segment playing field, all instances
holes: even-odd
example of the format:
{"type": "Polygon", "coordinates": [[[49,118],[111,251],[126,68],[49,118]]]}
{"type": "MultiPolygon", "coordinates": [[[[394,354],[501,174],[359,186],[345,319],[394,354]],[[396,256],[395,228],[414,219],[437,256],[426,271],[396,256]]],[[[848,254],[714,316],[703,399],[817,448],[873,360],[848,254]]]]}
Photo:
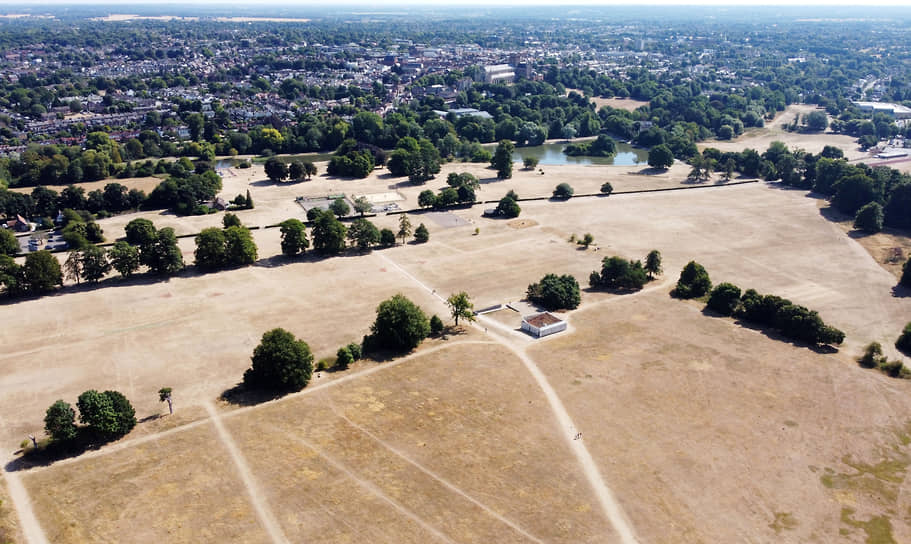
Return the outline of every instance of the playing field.
{"type": "MultiPolygon", "coordinates": [[[[213,541],[266,542],[756,542],[857,541],[886,528],[896,542],[911,541],[911,495],[905,493],[909,448],[909,383],[858,367],[853,360],[866,343],[879,340],[894,358],[893,341],[911,315],[911,299],[893,296],[894,277],[855,240],[820,213],[817,199],[764,184],[709,185],[692,190],[523,203],[519,222],[482,218],[484,205],[449,212],[458,220],[413,214],[410,221],[428,226],[431,242],[326,259],[286,260],[279,255],[278,229],[254,230],[261,260],[255,266],[211,274],[188,273],[165,281],[104,282],[99,288],[68,288],[58,295],[6,305],[10,318],[0,333],[0,408],[3,442],[11,452],[27,434],[40,432],[45,408],[59,398],[73,402],[84,389],[119,389],[131,400],[143,422],[124,440],[70,461],[13,473],[31,498],[32,509],[18,499],[15,506],[35,517],[22,531],[36,543],[38,531],[50,542],[190,542],[213,541]],[[345,372],[321,373],[301,395],[243,409],[220,402],[217,396],[238,382],[263,331],[282,326],[308,342],[318,359],[367,334],[377,303],[400,291],[431,313],[449,317],[440,297],[465,289],[478,307],[521,300],[527,286],[546,273],[573,274],[584,285],[606,255],[642,259],[651,248],[663,252],[665,274],[636,295],[583,292],[581,309],[567,314],[571,330],[538,342],[514,330],[519,323],[496,313],[461,333],[426,342],[414,356],[383,363],[358,362],[345,372]],[[668,297],[681,267],[692,258],[703,264],[714,279],[788,297],[846,332],[848,340],[837,354],[820,353],[701,312],[701,305],[668,297]],[[156,391],[173,386],[177,414],[168,417],[156,391]],[[596,240],[588,250],[567,240],[587,233],[596,240]]],[[[364,182],[321,180],[280,187],[234,176],[229,191],[252,189],[257,208],[241,216],[254,225],[287,218],[295,195],[317,194],[398,191],[410,202],[422,188],[375,177],[364,182]]],[[[561,180],[596,191],[602,182],[680,186],[686,167],[653,178],[609,168],[549,167],[544,176],[528,172],[508,182],[483,182],[482,195],[499,198],[509,187],[526,194],[546,194],[561,180]]],[[[217,215],[195,218],[157,217],[188,231],[221,218],[217,215]]],[[[397,228],[398,216],[375,217],[378,227],[397,228]]],[[[104,220],[112,232],[129,218],[104,220]]],[[[192,262],[192,238],[180,243],[192,262]]]]}

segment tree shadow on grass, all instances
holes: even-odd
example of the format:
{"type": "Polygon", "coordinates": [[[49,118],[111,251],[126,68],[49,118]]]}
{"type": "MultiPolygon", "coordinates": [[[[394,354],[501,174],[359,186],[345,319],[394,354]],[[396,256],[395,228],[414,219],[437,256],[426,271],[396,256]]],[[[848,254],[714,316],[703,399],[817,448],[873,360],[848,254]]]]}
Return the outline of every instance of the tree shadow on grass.
{"type": "Polygon", "coordinates": [[[47,440],[39,443],[38,449],[31,448],[24,451],[24,454],[6,464],[4,469],[10,472],[28,470],[35,467],[44,467],[49,466],[56,462],[77,457],[90,450],[97,450],[109,443],[117,440],[122,437],[103,438],[84,427],[79,427],[76,437],[70,440],[60,442],[47,440]]]}
{"type": "Polygon", "coordinates": [[[280,391],[274,391],[261,389],[257,389],[246,387],[243,383],[239,383],[234,386],[223,391],[219,398],[228,403],[237,406],[253,406],[285,396],[288,392],[280,391]]]}
{"type": "MultiPolygon", "coordinates": [[[[773,328],[750,322],[738,318],[734,318],[734,323],[744,328],[756,331],[763,335],[769,339],[789,344],[794,347],[805,348],[820,354],[832,354],[840,352],[837,347],[829,345],[818,345],[805,342],[787,337],[773,328]]],[[[724,317],[717,314],[713,314],[719,317],[724,317]]]]}

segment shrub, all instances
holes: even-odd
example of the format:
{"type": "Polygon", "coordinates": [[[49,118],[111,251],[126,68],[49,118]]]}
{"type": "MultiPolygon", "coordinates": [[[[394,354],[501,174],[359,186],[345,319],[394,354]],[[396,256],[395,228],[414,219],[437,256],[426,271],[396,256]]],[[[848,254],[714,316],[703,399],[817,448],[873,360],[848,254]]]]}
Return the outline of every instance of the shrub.
{"type": "Polygon", "coordinates": [[[429,239],[429,232],[425,225],[422,223],[414,230],[414,239],[416,243],[426,243],[429,239]]]}
{"type": "Polygon", "coordinates": [[[360,344],[356,343],[351,343],[346,346],[346,348],[351,355],[354,361],[360,360],[362,357],[362,348],[360,344]]]}
{"type": "Polygon", "coordinates": [[[887,359],[883,356],[881,344],[877,342],[872,342],[867,345],[862,356],[858,359],[858,363],[865,368],[876,368],[887,359]]]}
{"type": "Polygon", "coordinates": [[[697,298],[705,295],[711,289],[712,285],[708,274],[702,266],[694,261],[690,261],[682,270],[673,295],[679,298],[697,298]]]}
{"type": "Polygon", "coordinates": [[[721,283],[712,290],[707,305],[712,310],[722,315],[728,316],[732,315],[739,302],[741,294],[740,288],[730,283],[721,283]]]}
{"type": "Polygon", "coordinates": [[[430,319],[430,330],[431,334],[436,335],[440,334],[444,330],[444,325],[440,317],[434,314],[430,319]]]}
{"type": "Polygon", "coordinates": [[[567,183],[564,182],[557,185],[553,192],[553,198],[568,199],[572,197],[574,193],[574,189],[567,183]]]}
{"type": "Polygon", "coordinates": [[[516,200],[508,195],[500,200],[496,209],[498,215],[508,218],[514,218],[519,216],[521,209],[516,200]]]}
{"type": "Polygon", "coordinates": [[[354,359],[347,347],[342,347],[338,349],[336,356],[336,366],[341,369],[347,369],[354,359]]]}
{"type": "Polygon", "coordinates": [[[611,183],[610,182],[606,182],[600,186],[600,192],[606,196],[608,196],[613,192],[613,188],[611,183]]]}

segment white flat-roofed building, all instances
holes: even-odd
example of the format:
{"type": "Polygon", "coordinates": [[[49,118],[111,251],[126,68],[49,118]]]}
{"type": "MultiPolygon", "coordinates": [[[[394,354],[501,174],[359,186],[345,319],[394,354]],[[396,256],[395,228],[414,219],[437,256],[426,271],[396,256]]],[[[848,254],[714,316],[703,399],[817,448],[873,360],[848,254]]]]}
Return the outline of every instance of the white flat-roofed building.
{"type": "Polygon", "coordinates": [[[862,111],[876,113],[884,113],[898,120],[903,119],[911,119],[911,108],[898,104],[878,102],[869,102],[859,101],[853,103],[862,111]]]}
{"type": "Polygon", "coordinates": [[[522,317],[521,329],[539,338],[566,330],[567,326],[567,322],[548,312],[543,312],[522,317]]]}

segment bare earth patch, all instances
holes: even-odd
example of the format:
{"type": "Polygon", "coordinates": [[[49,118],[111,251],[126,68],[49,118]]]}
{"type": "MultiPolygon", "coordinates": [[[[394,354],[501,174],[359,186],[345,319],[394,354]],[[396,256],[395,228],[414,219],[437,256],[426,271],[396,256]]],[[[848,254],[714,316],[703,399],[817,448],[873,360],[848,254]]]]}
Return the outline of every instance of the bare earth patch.
{"type": "Polygon", "coordinates": [[[520,219],[516,219],[508,222],[507,225],[514,229],[523,229],[539,225],[535,220],[520,219]]]}

